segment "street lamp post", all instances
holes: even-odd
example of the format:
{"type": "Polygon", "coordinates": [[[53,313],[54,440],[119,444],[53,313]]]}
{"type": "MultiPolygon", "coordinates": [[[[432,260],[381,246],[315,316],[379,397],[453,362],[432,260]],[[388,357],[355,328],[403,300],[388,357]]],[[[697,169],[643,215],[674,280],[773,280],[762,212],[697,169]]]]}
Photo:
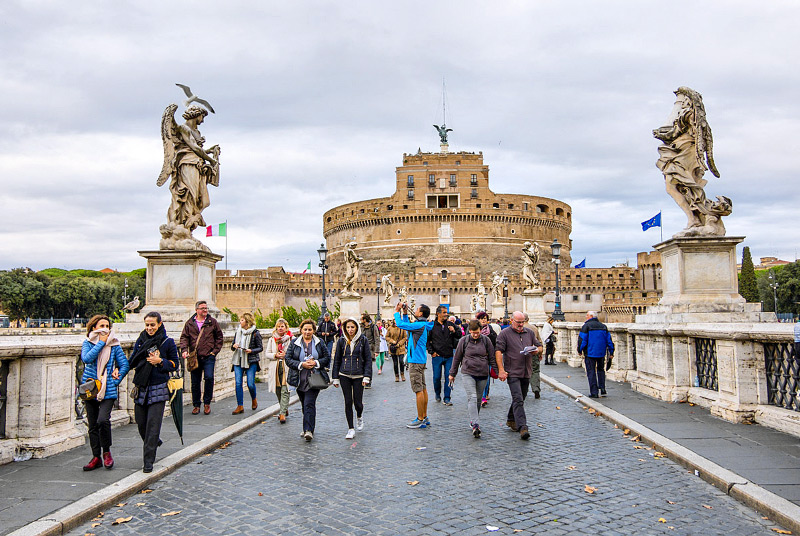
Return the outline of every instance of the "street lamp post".
{"type": "Polygon", "coordinates": [[[380,321],[381,320],[380,311],[380,299],[381,281],[381,277],[378,273],[376,276],[376,288],[377,306],[375,320],[380,321]]]}
{"type": "Polygon", "coordinates": [[[321,311],[323,318],[327,310],[326,296],[325,283],[325,276],[328,266],[326,263],[327,255],[328,251],[323,242],[317,251],[319,256],[320,261],[319,265],[322,270],[322,300],[321,311]]]}
{"type": "Polygon", "coordinates": [[[504,320],[509,319],[508,306],[508,296],[509,292],[508,287],[509,279],[507,276],[503,276],[503,286],[504,308],[504,320]]]}
{"type": "Polygon", "coordinates": [[[123,298],[123,306],[127,305],[129,301],[129,297],[127,293],[129,286],[127,278],[125,278],[124,281],[124,290],[122,298],[123,298]]]}
{"type": "Polygon", "coordinates": [[[562,245],[557,241],[559,240],[555,239],[551,245],[551,251],[553,259],[553,263],[555,264],[555,306],[552,318],[557,321],[565,321],[565,316],[561,308],[560,279],[559,275],[560,253],[562,245]]]}
{"type": "Polygon", "coordinates": [[[778,315],[777,293],[777,289],[779,285],[777,281],[773,270],[771,270],[768,276],[769,282],[769,286],[773,289],[774,305],[774,312],[778,315]]]}

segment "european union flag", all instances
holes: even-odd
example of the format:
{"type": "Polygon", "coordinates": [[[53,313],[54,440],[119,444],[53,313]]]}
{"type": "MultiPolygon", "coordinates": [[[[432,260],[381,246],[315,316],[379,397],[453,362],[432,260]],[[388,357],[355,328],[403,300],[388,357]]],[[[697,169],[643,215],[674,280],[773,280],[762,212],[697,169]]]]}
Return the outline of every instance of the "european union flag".
{"type": "Polygon", "coordinates": [[[574,268],[585,268],[586,266],[586,258],[584,258],[581,262],[575,265],[574,268]]]}
{"type": "Polygon", "coordinates": [[[646,221],[641,223],[643,232],[652,227],[661,227],[661,212],[650,219],[646,221]]]}

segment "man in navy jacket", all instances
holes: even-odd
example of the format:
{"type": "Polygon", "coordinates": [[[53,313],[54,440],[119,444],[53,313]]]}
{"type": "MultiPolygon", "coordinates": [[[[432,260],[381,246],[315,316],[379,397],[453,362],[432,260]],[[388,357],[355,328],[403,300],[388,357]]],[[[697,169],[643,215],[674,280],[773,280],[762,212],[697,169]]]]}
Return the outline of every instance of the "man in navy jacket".
{"type": "Polygon", "coordinates": [[[586,313],[586,320],[580,331],[578,347],[578,353],[584,356],[591,398],[598,398],[598,387],[601,395],[606,396],[605,381],[605,357],[613,358],[614,350],[614,345],[606,326],[597,319],[597,314],[594,310],[586,313]]]}

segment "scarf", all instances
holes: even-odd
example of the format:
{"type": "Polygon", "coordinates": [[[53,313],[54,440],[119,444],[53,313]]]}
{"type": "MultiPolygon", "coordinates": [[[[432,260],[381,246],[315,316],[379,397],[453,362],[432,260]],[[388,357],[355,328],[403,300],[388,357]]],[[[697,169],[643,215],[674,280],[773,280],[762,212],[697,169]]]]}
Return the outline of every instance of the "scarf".
{"type": "Polygon", "coordinates": [[[490,333],[492,329],[488,323],[486,326],[481,327],[480,333],[483,335],[489,336],[490,333]]]}
{"type": "Polygon", "coordinates": [[[120,346],[120,343],[115,333],[106,328],[102,328],[91,332],[87,337],[90,343],[96,345],[100,340],[100,335],[108,332],[109,336],[97,359],[96,365],[98,380],[102,381],[97,397],[97,401],[102,401],[105,396],[107,385],[107,366],[110,360],[112,346],[120,346]]]}
{"type": "Polygon", "coordinates": [[[238,344],[240,346],[235,351],[232,362],[233,365],[237,365],[243,368],[248,368],[249,366],[248,355],[245,350],[249,348],[253,332],[254,332],[256,328],[255,324],[248,329],[246,330],[240,327],[237,329],[234,340],[234,344],[238,344]]]}
{"type": "Polygon", "coordinates": [[[152,337],[144,330],[141,332],[135,344],[139,348],[131,357],[129,361],[131,368],[135,370],[133,378],[134,385],[141,387],[147,386],[149,382],[149,378],[154,366],[147,361],[151,348],[160,348],[167,337],[167,331],[162,323],[152,337]]]}

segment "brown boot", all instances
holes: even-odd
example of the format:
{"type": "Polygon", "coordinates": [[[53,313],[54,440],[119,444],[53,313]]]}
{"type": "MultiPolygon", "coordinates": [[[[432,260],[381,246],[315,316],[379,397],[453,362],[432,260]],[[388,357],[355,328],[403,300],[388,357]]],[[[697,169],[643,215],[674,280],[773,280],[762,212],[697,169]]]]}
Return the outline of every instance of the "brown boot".
{"type": "Polygon", "coordinates": [[[395,378],[395,382],[400,382],[399,376],[396,375],[395,378]]]}
{"type": "Polygon", "coordinates": [[[205,415],[209,415],[211,412],[210,404],[204,404],[204,409],[203,411],[205,415]]]}
{"type": "Polygon", "coordinates": [[[234,409],[232,413],[233,415],[237,415],[243,413],[244,411],[244,410],[243,406],[239,405],[234,409]]]}
{"type": "Polygon", "coordinates": [[[403,375],[401,375],[401,381],[405,382],[406,380],[405,376],[403,375]]]}
{"type": "Polygon", "coordinates": [[[286,418],[285,415],[281,414],[279,416],[279,421],[282,425],[283,424],[286,422],[286,418]]]}
{"type": "Polygon", "coordinates": [[[252,400],[251,408],[252,410],[256,410],[258,406],[257,398],[252,400]]]}

